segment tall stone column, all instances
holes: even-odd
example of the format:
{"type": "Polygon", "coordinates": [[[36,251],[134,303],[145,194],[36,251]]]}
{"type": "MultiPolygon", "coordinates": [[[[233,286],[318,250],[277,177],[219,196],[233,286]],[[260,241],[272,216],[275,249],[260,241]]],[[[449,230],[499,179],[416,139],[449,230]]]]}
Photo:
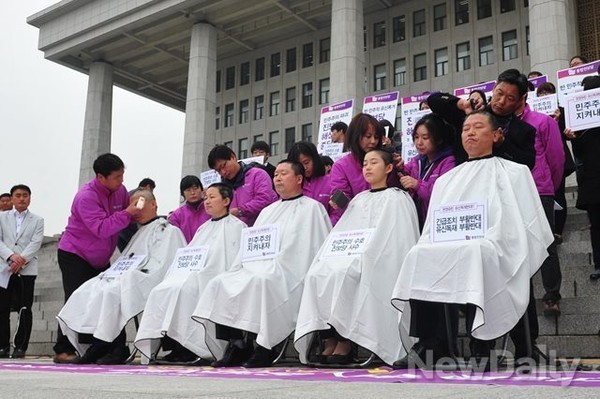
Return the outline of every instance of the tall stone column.
{"type": "Polygon", "coordinates": [[[187,89],[185,125],[182,170],[183,175],[198,175],[204,170],[208,170],[207,161],[208,154],[215,144],[215,116],[217,41],[217,33],[215,27],[206,23],[198,23],[192,27],[190,54],[187,89]]]}
{"type": "Polygon", "coordinates": [[[365,95],[365,59],[363,45],[363,0],[332,0],[331,36],[330,83],[330,104],[354,98],[354,114],[362,110],[362,101],[365,95]]]}
{"type": "Polygon", "coordinates": [[[531,69],[547,74],[552,81],[556,80],[556,70],[567,68],[570,58],[578,53],[576,26],[575,0],[529,0],[530,47],[530,59],[531,69]]]}
{"type": "Polygon", "coordinates": [[[110,152],[111,140],[112,108],[113,78],[113,69],[110,64],[103,62],[95,62],[90,65],[89,74],[88,88],[84,121],[84,127],[79,180],[80,187],[95,176],[92,166],[95,159],[100,155],[104,153],[110,152]]]}

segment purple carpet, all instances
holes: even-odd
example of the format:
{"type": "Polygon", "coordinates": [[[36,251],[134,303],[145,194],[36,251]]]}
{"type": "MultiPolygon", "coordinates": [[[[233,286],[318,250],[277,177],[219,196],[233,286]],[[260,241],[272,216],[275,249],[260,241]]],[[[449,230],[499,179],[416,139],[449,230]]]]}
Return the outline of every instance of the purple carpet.
{"type": "Polygon", "coordinates": [[[464,384],[512,386],[553,386],[600,387],[600,372],[592,371],[587,372],[538,370],[529,374],[521,374],[506,371],[501,372],[478,373],[470,371],[399,371],[385,367],[369,369],[348,370],[332,369],[318,369],[291,367],[276,367],[260,369],[228,368],[217,369],[209,367],[153,366],[132,366],[60,365],[42,362],[36,363],[8,362],[0,364],[0,371],[33,371],[67,373],[87,373],[113,375],[140,375],[163,376],[259,379],[273,379],[297,381],[375,382],[409,383],[464,384]]]}

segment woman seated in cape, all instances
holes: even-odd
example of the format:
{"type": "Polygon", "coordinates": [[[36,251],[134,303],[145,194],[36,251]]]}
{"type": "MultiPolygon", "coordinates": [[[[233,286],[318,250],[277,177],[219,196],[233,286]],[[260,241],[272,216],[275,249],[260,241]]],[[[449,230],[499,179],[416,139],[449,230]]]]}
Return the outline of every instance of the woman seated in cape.
{"type": "Polygon", "coordinates": [[[302,363],[309,362],[309,351],[316,332],[324,340],[318,362],[330,364],[346,364],[354,362],[353,342],[373,352],[389,365],[402,354],[402,346],[398,328],[398,314],[390,303],[393,286],[405,256],[418,239],[419,235],[418,219],[414,202],[407,193],[397,188],[388,188],[386,181],[393,168],[392,154],[384,150],[372,150],[366,153],[363,165],[363,174],[371,189],[360,193],[352,200],[314,259],[306,278],[295,334],[295,345],[302,363]],[[343,244],[352,241],[346,249],[343,244]]]}
{"type": "MultiPolygon", "coordinates": [[[[233,189],[222,183],[214,183],[207,190],[203,206],[212,219],[199,227],[193,238],[186,248],[191,249],[205,247],[205,261],[194,267],[179,270],[176,258],[164,280],[150,292],[134,345],[144,356],[154,359],[160,347],[164,350],[172,351],[161,360],[168,362],[190,362],[199,358],[206,359],[213,358],[205,342],[211,335],[205,335],[205,330],[190,318],[207,283],[218,274],[228,270],[239,251],[241,232],[247,225],[229,213],[229,207],[233,198],[233,189]]],[[[213,341],[212,346],[218,348],[221,343],[213,341]]]]}

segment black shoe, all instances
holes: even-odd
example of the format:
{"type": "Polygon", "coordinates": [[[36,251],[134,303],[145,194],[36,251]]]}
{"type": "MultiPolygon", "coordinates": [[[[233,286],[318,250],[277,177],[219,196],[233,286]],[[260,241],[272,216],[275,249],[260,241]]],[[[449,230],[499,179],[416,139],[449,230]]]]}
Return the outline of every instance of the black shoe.
{"type": "Polygon", "coordinates": [[[96,364],[101,365],[119,365],[126,364],[127,359],[129,358],[131,354],[129,348],[126,346],[119,346],[104,356],[100,358],[96,361],[96,364]]]}
{"type": "Polygon", "coordinates": [[[326,357],[326,364],[339,365],[347,365],[355,362],[353,351],[351,350],[348,354],[342,355],[331,355],[326,357]]]}
{"type": "Polygon", "coordinates": [[[11,355],[11,358],[16,359],[24,358],[26,354],[26,351],[22,349],[16,347],[11,355]]]}
{"type": "Polygon", "coordinates": [[[162,357],[159,361],[163,362],[176,363],[186,363],[195,361],[199,359],[197,355],[184,347],[180,347],[171,351],[170,353],[162,357]]]}
{"type": "Polygon", "coordinates": [[[6,347],[4,348],[0,348],[0,358],[9,358],[10,356],[10,347],[6,347]]]}
{"type": "Polygon", "coordinates": [[[394,362],[391,366],[395,369],[399,369],[418,368],[422,365],[426,365],[428,368],[433,366],[435,362],[441,358],[437,352],[437,351],[432,348],[422,344],[423,343],[418,342],[413,346],[405,357],[394,362]],[[429,360],[427,354],[427,353],[431,351],[432,355],[429,360]],[[431,359],[432,364],[427,363],[431,359]]]}
{"type": "Polygon", "coordinates": [[[589,276],[590,280],[595,281],[599,279],[600,279],[600,268],[596,268],[589,276]]]}
{"type": "Polygon", "coordinates": [[[246,368],[258,368],[267,367],[271,366],[274,359],[275,359],[275,355],[274,351],[270,350],[259,345],[258,344],[253,354],[242,366],[246,368]]]}
{"type": "Polygon", "coordinates": [[[72,364],[93,364],[97,362],[97,360],[104,356],[108,353],[109,349],[108,345],[104,344],[95,344],[90,346],[82,356],[74,360],[72,364]]]}
{"type": "Polygon", "coordinates": [[[240,348],[230,343],[227,348],[224,355],[221,359],[215,361],[210,365],[215,368],[224,367],[235,367],[240,366],[249,359],[252,354],[250,347],[240,348]]]}

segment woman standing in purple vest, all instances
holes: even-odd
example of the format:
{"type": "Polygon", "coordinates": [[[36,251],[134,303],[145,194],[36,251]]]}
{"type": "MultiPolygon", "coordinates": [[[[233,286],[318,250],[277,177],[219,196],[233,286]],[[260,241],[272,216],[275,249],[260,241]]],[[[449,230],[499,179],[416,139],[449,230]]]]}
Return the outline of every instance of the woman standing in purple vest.
{"type": "Polygon", "coordinates": [[[185,201],[181,206],[170,214],[168,218],[169,222],[180,229],[184,235],[187,243],[191,241],[197,230],[203,223],[210,219],[210,215],[207,214],[203,205],[203,187],[200,180],[197,176],[188,175],[183,177],[180,183],[180,192],[185,201]]]}
{"type": "Polygon", "coordinates": [[[329,204],[331,188],[330,183],[330,176],[326,174],[325,165],[314,144],[310,142],[298,142],[292,146],[288,153],[288,159],[292,161],[297,162],[303,165],[305,172],[305,178],[303,186],[303,194],[323,204],[330,214],[331,208],[329,204]]]}
{"type": "Polygon", "coordinates": [[[366,152],[381,146],[384,133],[383,128],[373,116],[363,113],[358,113],[352,120],[346,133],[346,147],[350,151],[347,155],[335,162],[330,174],[331,193],[332,199],[329,204],[334,209],[330,215],[331,221],[334,226],[343,213],[348,202],[359,193],[369,189],[369,185],[364,178],[362,172],[362,166],[366,152]],[[344,195],[348,201],[341,202],[336,199],[344,195]]]}

